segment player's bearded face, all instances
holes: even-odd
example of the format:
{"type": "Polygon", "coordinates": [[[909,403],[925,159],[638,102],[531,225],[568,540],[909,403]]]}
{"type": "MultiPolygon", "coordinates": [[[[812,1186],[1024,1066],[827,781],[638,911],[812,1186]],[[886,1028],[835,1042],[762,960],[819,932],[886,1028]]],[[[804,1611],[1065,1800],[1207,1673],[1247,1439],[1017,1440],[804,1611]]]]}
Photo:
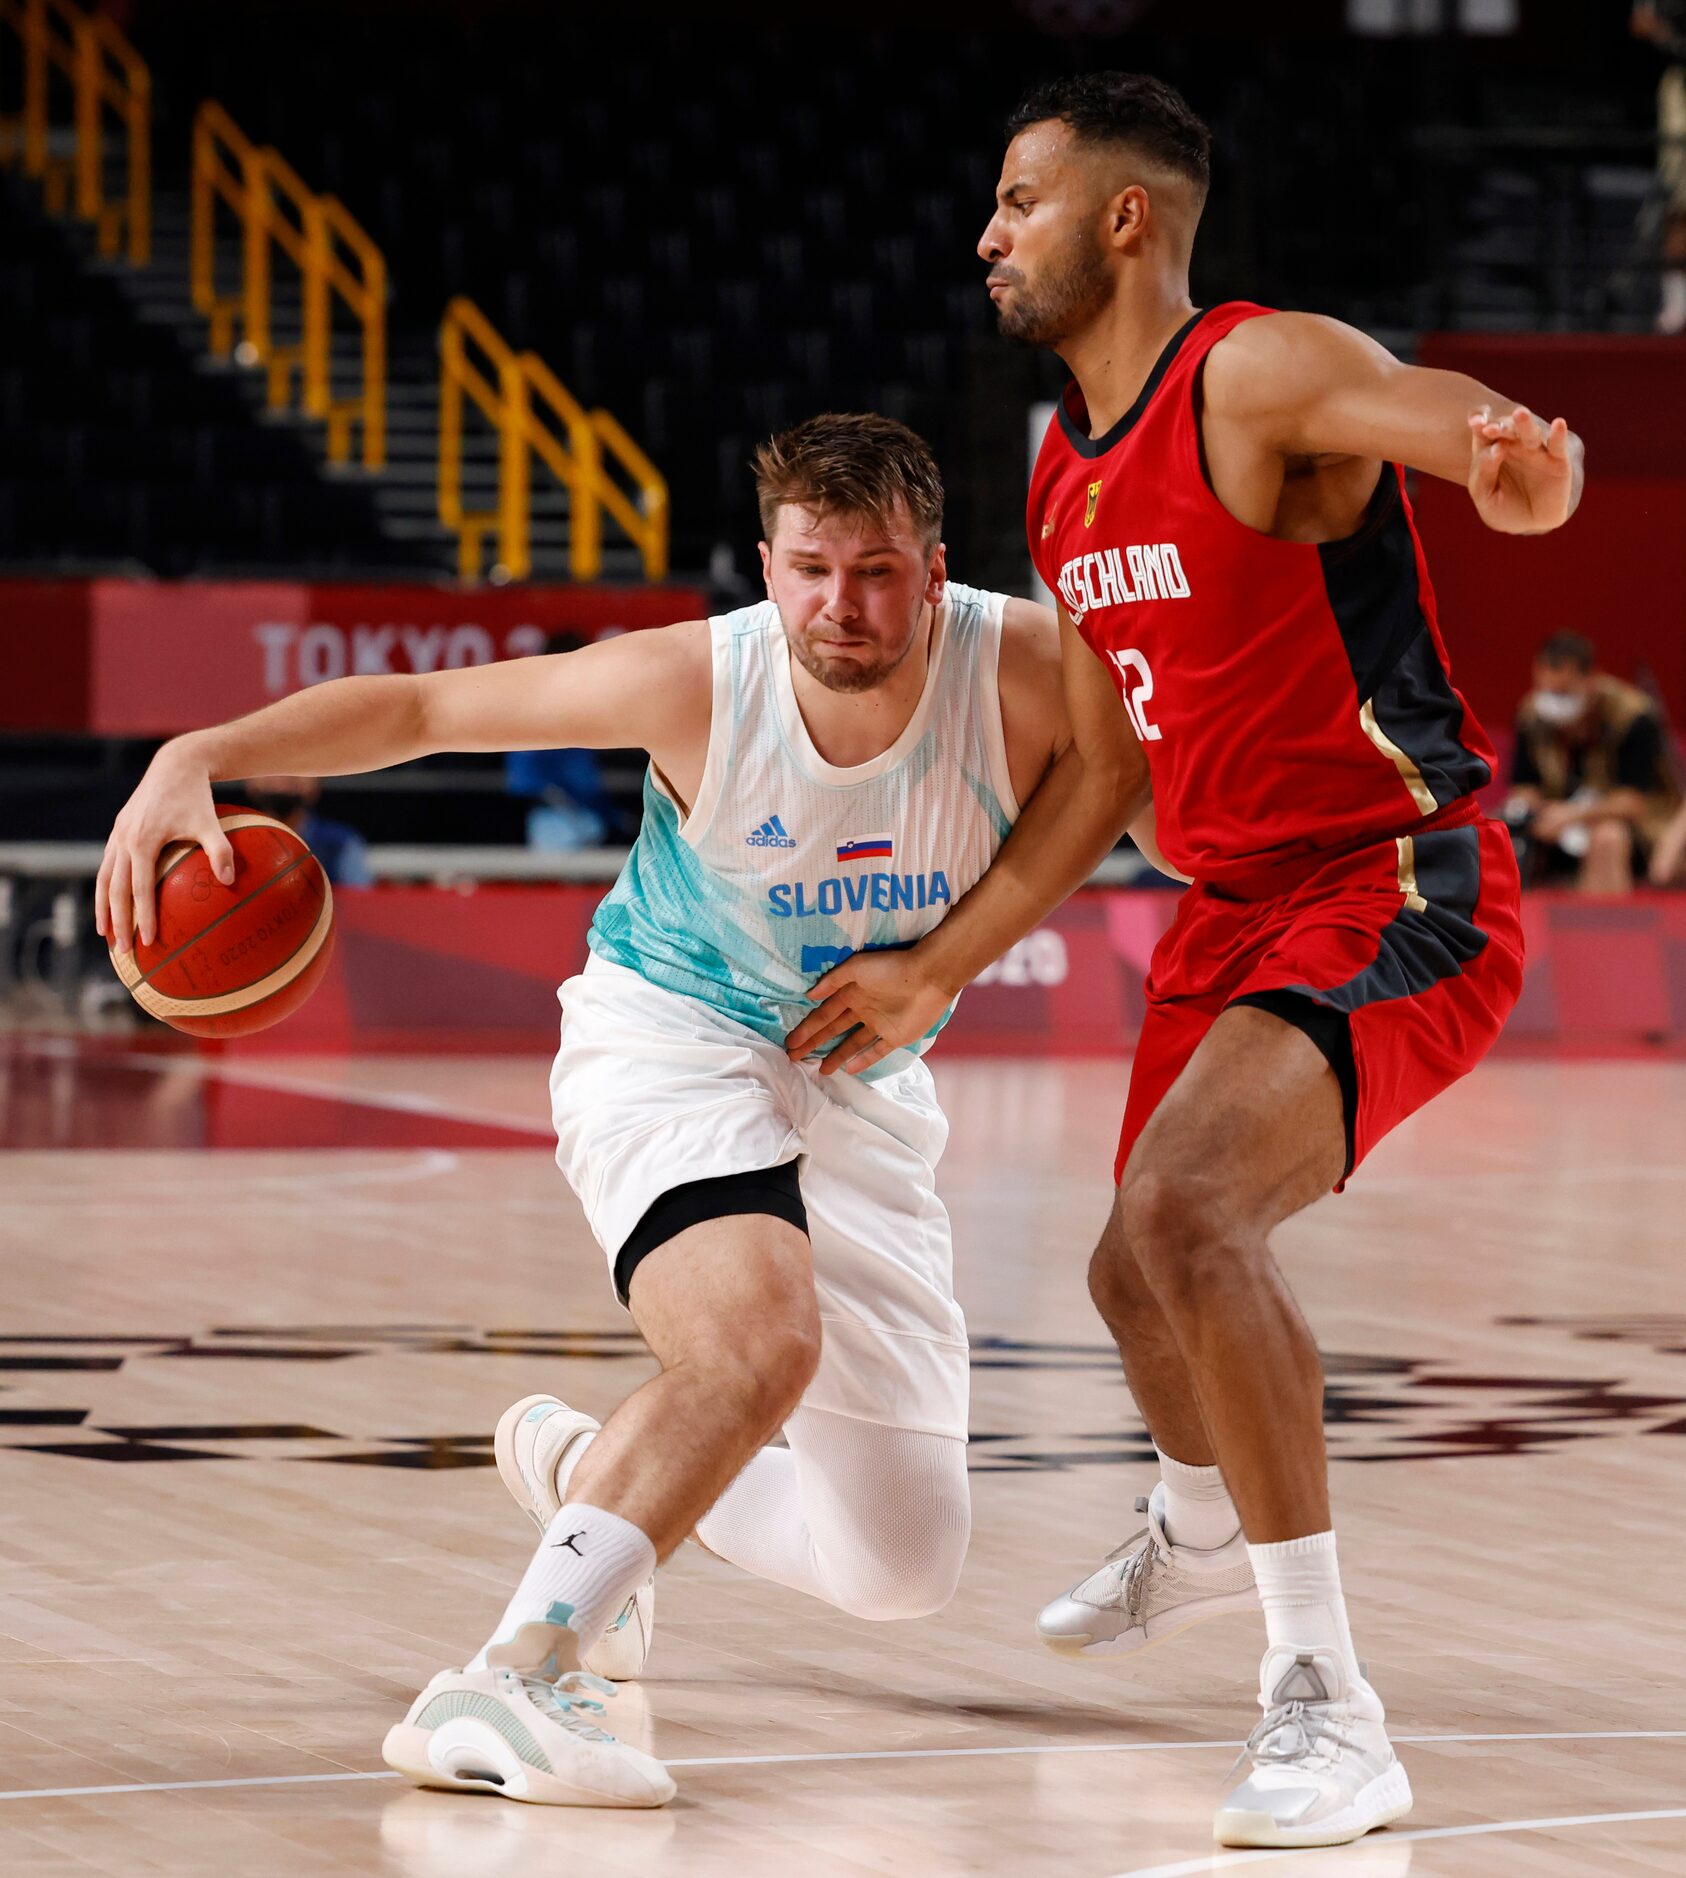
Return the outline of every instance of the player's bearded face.
{"type": "Polygon", "coordinates": [[[996,298],[999,329],[1004,337],[1029,346],[1054,347],[1095,319],[1105,309],[1112,292],[1112,279],[1095,226],[1086,220],[1062,230],[1045,257],[1032,259],[1016,248],[1012,261],[997,261],[991,268],[990,283],[1005,282],[1005,290],[996,298]]]}
{"type": "Polygon", "coordinates": [[[830,690],[847,693],[866,692],[884,683],[906,661],[926,623],[928,605],[941,554],[920,543],[909,522],[884,530],[852,516],[822,517],[794,507],[783,511],[773,542],[762,547],[769,592],[778,607],[792,655],[810,676],[830,690]]]}

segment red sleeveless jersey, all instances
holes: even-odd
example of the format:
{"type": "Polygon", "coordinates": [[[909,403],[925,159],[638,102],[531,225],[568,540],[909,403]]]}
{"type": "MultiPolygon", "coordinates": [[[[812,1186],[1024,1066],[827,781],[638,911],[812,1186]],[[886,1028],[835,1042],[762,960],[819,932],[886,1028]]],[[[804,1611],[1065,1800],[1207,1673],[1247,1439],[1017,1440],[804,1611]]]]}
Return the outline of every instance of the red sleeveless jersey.
{"type": "Polygon", "coordinates": [[[1494,751],[1451,681],[1431,587],[1399,465],[1386,465],[1361,528],[1345,540],[1320,545],[1289,543],[1262,535],[1231,516],[1209,487],[1202,466],[1197,414],[1202,367],[1209,349],[1239,324],[1271,309],[1231,302],[1194,316],[1167,346],[1133,407],[1104,436],[1091,440],[1076,383],[1063,396],[1032,472],[1027,521],[1033,562],[1111,674],[1151,766],[1160,848],[1182,873],[1253,897],[1283,867],[1472,817],[1471,793],[1492,779],[1494,751]]]}

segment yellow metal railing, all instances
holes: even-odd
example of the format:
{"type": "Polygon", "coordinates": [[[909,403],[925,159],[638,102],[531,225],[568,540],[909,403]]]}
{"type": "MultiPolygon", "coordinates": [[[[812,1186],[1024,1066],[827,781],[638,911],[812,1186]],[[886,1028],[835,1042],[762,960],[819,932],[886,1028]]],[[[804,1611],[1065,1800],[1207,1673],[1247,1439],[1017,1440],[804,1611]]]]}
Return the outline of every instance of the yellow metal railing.
{"type": "Polygon", "coordinates": [[[211,351],[266,369],[269,407],[287,408],[295,371],[299,377],[301,410],[326,424],[329,461],[349,462],[354,425],[362,425],[362,467],[379,471],[386,463],[386,271],[383,255],[337,198],[312,192],[273,147],[253,145],[219,104],[207,100],[195,115],[192,152],[191,287],[193,304],[209,321],[211,351]],[[361,323],[361,389],[352,397],[334,398],[331,371],[333,308],[336,296],[361,323]],[[298,268],[302,300],[300,332],[296,344],[278,345],[273,332],[272,251],[277,248],[298,268]],[[216,208],[220,200],[239,223],[241,263],[238,292],[218,292],[216,208]]]}
{"type": "Polygon", "coordinates": [[[460,296],[449,302],[440,333],[441,382],[437,509],[443,524],[459,536],[459,572],[472,579],[483,571],[485,537],[495,535],[497,565],[508,578],[525,579],[531,570],[531,457],[535,456],[569,492],[569,569],[576,580],[595,580],[602,571],[602,515],[606,509],[639,551],[647,579],[665,578],[669,562],[669,501],[666,481],[616,419],[604,409],[586,410],[533,352],[515,353],[472,302],[460,296]],[[472,511],[463,506],[462,452],[465,397],[495,429],[500,442],[496,507],[472,511]],[[611,464],[632,482],[631,494],[613,477],[611,464]]]}
{"type": "Polygon", "coordinates": [[[16,117],[0,118],[0,164],[20,163],[24,173],[41,181],[48,211],[62,216],[69,208],[94,226],[101,255],[123,254],[132,266],[148,264],[151,247],[151,84],[148,68],[117,27],[105,15],[86,15],[66,0],[0,0],[0,22],[15,36],[22,62],[21,109],[16,117]],[[124,184],[119,200],[106,199],[105,119],[108,108],[121,123],[124,184]],[[55,74],[68,84],[70,153],[67,157],[54,131],[55,74]]]}

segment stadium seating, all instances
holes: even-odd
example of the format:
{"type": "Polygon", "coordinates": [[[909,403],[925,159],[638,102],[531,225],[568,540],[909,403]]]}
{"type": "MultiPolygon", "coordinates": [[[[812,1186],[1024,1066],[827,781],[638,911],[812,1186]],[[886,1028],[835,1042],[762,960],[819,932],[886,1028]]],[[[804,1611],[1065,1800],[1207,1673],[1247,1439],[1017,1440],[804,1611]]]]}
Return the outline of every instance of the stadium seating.
{"type": "Polygon", "coordinates": [[[245,374],[208,369],[177,329],[137,318],[114,272],[89,266],[80,231],[41,216],[33,191],[8,178],[0,187],[0,430],[8,440],[0,459],[0,548],[13,568],[100,567],[174,575],[211,570],[256,573],[307,566],[348,572],[417,571],[422,558],[384,538],[367,487],[324,478],[315,444],[292,425],[260,422],[245,374]]]}
{"type": "MultiPolygon", "coordinates": [[[[154,496],[105,479],[79,497],[91,552],[142,553],[150,565],[192,554],[191,489],[216,485],[227,497],[198,518],[206,563],[288,556],[451,567],[453,552],[429,515],[435,333],[446,301],[467,293],[516,348],[533,348],[586,403],[607,405],[657,463],[673,490],[673,566],[701,570],[722,542],[742,559],[755,523],[744,463],[764,432],[820,407],[875,407],[929,433],[948,467],[969,571],[995,579],[1023,569],[1015,511],[1024,437],[992,420],[1058,380],[1058,368],[995,343],[972,245],[990,208],[1004,114],[1030,77],[1106,57],[1164,72],[1215,122],[1219,186],[1209,209],[1196,293],[1322,307],[1404,344],[1422,326],[1619,322],[1620,267],[1645,164],[1617,135],[1633,99],[1609,73],[1588,72],[1582,127],[1613,133],[1605,162],[1559,165],[1590,210],[1579,275],[1550,283],[1556,171],[1518,162],[1506,128],[1539,122],[1539,100],[1434,43],[1164,41],[1144,32],[1100,48],[1014,29],[952,32],[858,29],[840,59],[809,28],[713,23],[668,8],[622,17],[510,5],[415,9],[403,34],[390,7],[251,0],[234,34],[217,8],[136,0],[128,27],[154,68],[161,231],[182,199],[192,111],[209,96],[359,217],[391,265],[393,468],[376,488],[304,475],[299,437],[275,431],[243,461],[276,460],[264,489],[223,479],[224,445],[192,442],[188,408],[252,431],[228,383],[199,379],[191,407],[155,391],[186,461],[154,496]],[[1483,123],[1482,139],[1436,143],[1435,122],[1483,123]]],[[[68,321],[57,344],[98,365],[114,400],[141,395],[115,328],[68,321]]],[[[565,498],[538,476],[539,516],[565,517],[565,498]]],[[[40,499],[12,482],[18,521],[40,499]]]]}

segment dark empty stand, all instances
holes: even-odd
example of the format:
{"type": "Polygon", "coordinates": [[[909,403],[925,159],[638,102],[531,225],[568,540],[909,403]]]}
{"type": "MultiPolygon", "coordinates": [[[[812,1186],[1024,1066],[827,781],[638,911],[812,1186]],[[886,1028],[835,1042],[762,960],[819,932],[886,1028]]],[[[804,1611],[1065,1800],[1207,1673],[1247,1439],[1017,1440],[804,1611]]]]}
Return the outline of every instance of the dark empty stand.
{"type": "Polygon", "coordinates": [[[324,478],[316,445],[293,427],[260,421],[246,386],[229,370],[211,370],[177,331],[139,320],[113,273],[88,266],[78,232],[41,216],[31,186],[0,179],[0,526],[0,553],[12,568],[111,567],[170,576],[213,571],[379,570],[404,563],[405,551],[384,541],[367,487],[324,478]]]}
{"type": "MultiPolygon", "coordinates": [[[[954,498],[950,534],[973,578],[1023,578],[1024,405],[1059,382],[1059,366],[996,340],[973,245],[991,208],[1005,112],[1032,78],[1099,63],[1155,70],[1178,84],[1215,125],[1215,179],[1193,285],[1201,301],[1236,296],[1331,311],[1400,343],[1431,325],[1643,323],[1648,279],[1633,267],[1632,205],[1645,191],[1649,69],[1589,53],[1577,70],[1576,123],[1563,122],[1562,89],[1530,90],[1529,64],[1582,56],[1537,36],[1516,49],[1463,38],[1359,42],[1334,32],[1193,38],[1165,7],[1165,33],[1086,41],[1034,33],[1004,0],[857,15],[767,18],[773,9],[601,8],[302,0],[134,0],[127,28],[153,67],[160,202],[181,201],[193,109],[214,96],[258,143],[274,143],[312,186],[337,194],[385,252],[391,274],[393,471],[372,490],[304,476],[305,435],[278,433],[276,473],[244,480],[239,445],[196,440],[242,418],[231,388],[173,356],[137,362],[97,349],[113,403],[152,396],[151,416],[130,419],[159,450],[157,488],[101,473],[84,498],[112,551],[155,560],[190,539],[195,492],[212,491],[239,555],[415,556],[448,567],[448,548],[430,522],[433,337],[448,298],[468,294],[516,347],[536,350],[586,405],[606,404],[652,456],[672,486],[674,567],[697,571],[725,541],[746,573],[755,520],[746,465],[755,440],[819,408],[876,408],[908,419],[939,447],[954,498]],[[1519,158],[1509,130],[1551,119],[1564,151],[1555,168],[1519,158]],[[1563,241],[1562,178],[1585,213],[1585,240],[1563,241]],[[193,378],[193,397],[140,388],[152,372],[193,378]],[[1609,141],[1592,170],[1573,155],[1579,129],[1609,141]],[[1441,123],[1484,126],[1474,140],[1439,137],[1441,123]]],[[[81,464],[99,452],[75,432],[35,447],[81,464]]],[[[67,318],[54,355],[91,358],[92,335],[67,318]]],[[[52,496],[14,478],[9,499],[20,521],[52,496]]],[[[537,473],[537,507],[559,529],[566,501],[537,473]]],[[[36,403],[12,356],[7,395],[36,403]]]]}

